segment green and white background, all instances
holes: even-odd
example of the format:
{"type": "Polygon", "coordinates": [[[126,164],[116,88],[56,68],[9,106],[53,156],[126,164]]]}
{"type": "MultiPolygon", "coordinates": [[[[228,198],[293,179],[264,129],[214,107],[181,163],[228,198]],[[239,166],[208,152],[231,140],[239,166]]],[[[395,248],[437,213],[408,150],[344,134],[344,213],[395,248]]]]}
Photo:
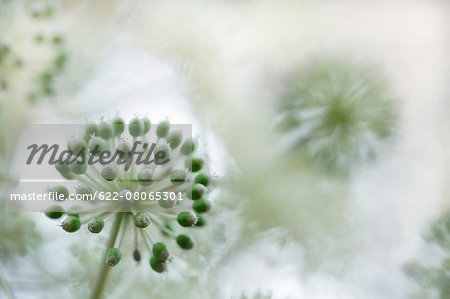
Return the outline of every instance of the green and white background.
{"type": "MultiPolygon", "coordinates": [[[[5,139],[5,127],[12,124],[81,124],[120,114],[128,123],[135,115],[149,117],[153,126],[166,119],[175,124],[192,124],[219,188],[209,225],[195,234],[198,247],[187,252],[174,251],[169,271],[161,274],[151,270],[146,253],[138,265],[131,257],[132,245],[123,244],[122,261],[110,271],[102,297],[110,298],[302,298],[315,299],[348,298],[450,298],[450,122],[450,3],[444,0],[348,1],[201,0],[185,1],[24,1],[0,0],[0,10],[1,200],[8,200],[7,194],[19,181],[4,150],[21,140],[5,139]]],[[[42,213],[13,213],[2,211],[0,215],[0,298],[85,298],[92,297],[105,251],[106,235],[92,236],[85,227],[71,235],[42,213]]]]}

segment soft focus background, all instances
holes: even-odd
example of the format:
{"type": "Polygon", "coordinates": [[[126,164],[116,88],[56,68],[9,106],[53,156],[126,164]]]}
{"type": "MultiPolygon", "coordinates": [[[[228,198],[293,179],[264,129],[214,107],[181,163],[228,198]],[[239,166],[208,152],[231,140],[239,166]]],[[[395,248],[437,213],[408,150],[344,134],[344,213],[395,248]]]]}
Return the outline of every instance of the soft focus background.
{"type": "MultiPolygon", "coordinates": [[[[450,298],[450,152],[448,116],[450,112],[450,2],[433,0],[423,1],[270,1],[158,1],[24,1],[0,0],[0,34],[1,184],[2,200],[18,178],[12,177],[4,147],[16,144],[14,138],[4,139],[6,124],[44,123],[48,124],[79,123],[120,114],[127,122],[136,114],[150,117],[153,124],[168,118],[173,123],[191,123],[211,159],[211,167],[222,183],[218,218],[200,239],[201,248],[173,261],[182,265],[162,276],[152,272],[147,262],[136,265],[130,258],[115,268],[106,292],[108,298],[122,298],[131,294],[135,298],[304,298],[312,299],[349,298],[450,298]],[[346,174],[317,168],[312,157],[285,149],[275,124],[288,88],[298,72],[316,68],[315,61],[348,60],[351,68],[372,66],[384,80],[395,121],[390,137],[376,143],[376,158],[342,165],[346,174]]],[[[48,298],[56,294],[62,298],[85,298],[90,294],[89,281],[96,278],[98,260],[103,258],[103,240],[83,232],[72,236],[64,232],[42,214],[0,212],[0,298],[48,298]]],[[[307,129],[304,133],[314,146],[320,133],[307,129]]],[[[362,123],[369,117],[355,110],[362,123]]],[[[376,119],[382,122],[389,117],[382,114],[376,119]]]]}

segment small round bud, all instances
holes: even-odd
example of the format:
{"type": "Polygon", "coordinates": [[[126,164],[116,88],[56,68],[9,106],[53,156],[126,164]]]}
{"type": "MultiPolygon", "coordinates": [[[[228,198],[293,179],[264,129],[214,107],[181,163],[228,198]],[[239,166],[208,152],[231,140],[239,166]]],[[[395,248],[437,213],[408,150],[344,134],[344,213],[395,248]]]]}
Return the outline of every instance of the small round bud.
{"type": "Polygon", "coordinates": [[[69,167],[68,163],[64,162],[59,162],[55,164],[55,167],[60,174],[67,179],[72,179],[73,177],[70,171],[70,167],[69,167]]]}
{"type": "Polygon", "coordinates": [[[90,187],[85,185],[81,185],[76,188],[76,194],[79,195],[83,196],[84,195],[94,195],[94,190],[90,187]]]}
{"type": "Polygon", "coordinates": [[[148,117],[144,117],[142,120],[144,125],[144,130],[142,135],[144,135],[150,131],[151,123],[149,118],[148,117]]]}
{"type": "Polygon", "coordinates": [[[129,126],[129,132],[131,136],[135,137],[143,135],[144,131],[144,122],[140,119],[137,117],[135,117],[130,121],[129,126]]]}
{"type": "Polygon", "coordinates": [[[86,125],[85,130],[84,139],[87,141],[89,141],[92,135],[98,135],[98,131],[96,123],[90,122],[86,125]]]}
{"type": "Polygon", "coordinates": [[[118,196],[119,198],[119,205],[124,207],[128,207],[132,206],[133,202],[134,202],[132,190],[131,192],[129,189],[125,189],[121,191],[120,191],[118,196]]]}
{"type": "Polygon", "coordinates": [[[182,141],[183,137],[182,133],[179,131],[174,131],[168,134],[167,141],[172,149],[174,149],[180,145],[182,141]]]}
{"type": "Polygon", "coordinates": [[[194,184],[191,189],[187,191],[187,197],[193,200],[197,200],[203,197],[203,196],[206,192],[206,187],[201,184],[194,184]]]}
{"type": "Polygon", "coordinates": [[[178,201],[176,197],[170,198],[170,197],[166,199],[162,199],[158,200],[158,203],[160,207],[167,209],[174,207],[177,203],[178,201]]]}
{"type": "Polygon", "coordinates": [[[194,241],[191,236],[184,234],[180,234],[182,235],[178,235],[176,239],[177,244],[183,249],[192,249],[195,245],[194,241]]]}
{"type": "Polygon", "coordinates": [[[155,272],[162,273],[166,271],[167,271],[167,265],[164,263],[158,260],[156,257],[152,256],[150,259],[150,265],[151,267],[155,272]]]}
{"type": "Polygon", "coordinates": [[[204,213],[209,211],[211,207],[211,205],[210,201],[204,198],[202,198],[200,199],[195,201],[192,206],[193,210],[198,213],[204,213]]]}
{"type": "Polygon", "coordinates": [[[173,171],[172,171],[170,175],[170,179],[172,184],[177,185],[181,185],[186,182],[188,178],[188,174],[186,170],[182,169],[177,169],[173,171]]]}
{"type": "Polygon", "coordinates": [[[53,205],[55,206],[51,206],[45,211],[45,215],[49,218],[54,219],[58,219],[62,217],[64,213],[64,209],[60,206],[59,206],[53,205]]]}
{"type": "Polygon", "coordinates": [[[99,136],[104,139],[107,140],[113,137],[114,135],[114,129],[113,125],[109,122],[104,120],[101,120],[98,125],[97,127],[98,129],[98,136],[99,136]]]}
{"type": "Polygon", "coordinates": [[[156,257],[160,262],[164,262],[168,259],[170,255],[167,247],[165,243],[161,242],[158,242],[154,244],[152,250],[154,257],[156,257]]]}
{"type": "Polygon", "coordinates": [[[104,140],[98,137],[94,136],[92,136],[89,141],[88,146],[90,153],[94,154],[97,156],[101,154],[103,152],[107,150],[107,146],[104,140]]]}
{"type": "Polygon", "coordinates": [[[201,173],[196,176],[194,181],[195,183],[204,185],[206,188],[210,183],[210,178],[207,174],[203,173],[201,173]]]}
{"type": "Polygon", "coordinates": [[[186,227],[191,227],[195,225],[197,221],[197,215],[194,213],[190,211],[183,211],[185,212],[180,212],[177,217],[177,221],[181,226],[186,227]]]}
{"type": "Polygon", "coordinates": [[[141,259],[141,255],[139,250],[137,249],[135,249],[133,253],[133,257],[136,262],[140,262],[141,259]]]}
{"type": "Polygon", "coordinates": [[[206,225],[207,224],[207,220],[205,215],[198,215],[198,220],[195,226],[197,227],[201,227],[206,225]]]}
{"type": "Polygon", "coordinates": [[[170,148],[168,144],[164,143],[160,143],[156,145],[154,150],[155,162],[159,164],[160,164],[169,160],[170,158],[170,148]]]}
{"type": "Polygon", "coordinates": [[[203,166],[204,162],[201,158],[191,157],[193,158],[188,158],[185,162],[185,166],[190,170],[193,172],[197,172],[201,170],[203,166]]]}
{"type": "Polygon", "coordinates": [[[88,225],[88,230],[92,233],[99,233],[103,230],[104,226],[104,221],[101,217],[95,216],[97,217],[94,217],[88,222],[87,227],[88,225]]]}
{"type": "Polygon", "coordinates": [[[75,138],[71,138],[68,143],[68,149],[75,155],[82,155],[86,153],[87,145],[85,141],[77,137],[73,137],[75,138]]]}
{"type": "Polygon", "coordinates": [[[132,150],[132,145],[127,142],[123,140],[117,144],[116,150],[117,154],[122,160],[126,160],[130,157],[130,153],[132,150]]]}
{"type": "Polygon", "coordinates": [[[64,186],[54,186],[50,188],[49,187],[49,192],[55,192],[55,196],[54,199],[57,200],[65,200],[69,197],[69,193],[68,189],[64,186]]]}
{"type": "Polygon", "coordinates": [[[87,165],[83,159],[81,158],[79,158],[71,164],[70,165],[70,169],[72,173],[79,175],[84,174],[87,170],[87,165]]]}
{"type": "MultiPolygon", "coordinates": [[[[165,222],[164,225],[165,228],[170,231],[175,232],[175,230],[171,222],[165,222]]],[[[161,230],[161,232],[164,236],[168,237],[169,235],[165,230],[161,230]]]]}
{"type": "Polygon", "coordinates": [[[112,164],[108,164],[108,165],[103,166],[101,170],[101,174],[104,179],[108,181],[113,181],[117,176],[117,172],[115,168],[112,164]]]}
{"type": "Polygon", "coordinates": [[[170,123],[167,121],[162,121],[162,122],[158,124],[156,131],[157,136],[160,138],[165,138],[168,134],[170,127],[170,123]]]}
{"type": "Polygon", "coordinates": [[[75,216],[68,216],[62,221],[61,226],[66,232],[68,232],[72,233],[77,231],[80,229],[81,225],[79,218],[75,216]]]}
{"type": "Polygon", "coordinates": [[[109,248],[106,253],[106,263],[109,267],[113,267],[119,263],[121,259],[121,254],[118,248],[109,248]]]}
{"type": "Polygon", "coordinates": [[[117,115],[112,119],[112,123],[114,130],[114,135],[117,136],[121,135],[123,132],[125,128],[125,122],[121,117],[117,115]]]}
{"type": "Polygon", "coordinates": [[[150,215],[146,212],[138,212],[134,217],[134,222],[136,226],[140,228],[144,228],[149,226],[151,222],[150,215]]]}
{"type": "Polygon", "coordinates": [[[180,148],[181,153],[185,155],[189,155],[193,153],[195,150],[196,146],[196,142],[191,138],[190,138],[186,140],[181,147],[181,150],[180,148]]]}
{"type": "Polygon", "coordinates": [[[146,186],[150,186],[153,182],[154,181],[153,176],[153,171],[149,168],[142,168],[138,175],[138,180],[139,184],[145,187],[146,186]]]}

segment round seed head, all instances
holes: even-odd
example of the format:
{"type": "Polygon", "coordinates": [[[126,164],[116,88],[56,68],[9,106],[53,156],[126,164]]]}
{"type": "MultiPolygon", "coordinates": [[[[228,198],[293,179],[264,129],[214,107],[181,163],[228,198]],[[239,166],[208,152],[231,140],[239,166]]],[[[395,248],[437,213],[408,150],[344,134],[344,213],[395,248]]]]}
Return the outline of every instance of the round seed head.
{"type": "Polygon", "coordinates": [[[185,155],[189,155],[193,153],[195,150],[196,146],[196,142],[191,138],[190,138],[186,140],[181,147],[180,151],[185,155]]]}
{"type": "Polygon", "coordinates": [[[160,207],[167,209],[174,207],[177,203],[178,201],[176,197],[172,198],[168,197],[170,198],[157,200],[160,207]]]}
{"type": "Polygon", "coordinates": [[[158,137],[161,138],[166,138],[166,137],[168,134],[170,127],[170,123],[167,121],[162,121],[162,122],[158,124],[156,131],[158,137]]]}
{"type": "Polygon", "coordinates": [[[130,121],[129,126],[129,132],[131,136],[135,137],[143,135],[144,131],[144,126],[145,126],[143,121],[137,117],[135,117],[130,121]]]}
{"type": "Polygon", "coordinates": [[[109,267],[113,267],[119,263],[121,259],[121,254],[118,248],[109,248],[106,253],[106,263],[109,267]]]}
{"type": "Polygon", "coordinates": [[[182,141],[183,137],[182,133],[179,131],[172,131],[174,132],[170,132],[167,138],[167,141],[172,149],[174,149],[180,145],[182,141]]]}
{"type": "Polygon", "coordinates": [[[149,118],[148,117],[144,117],[142,120],[144,125],[144,129],[143,134],[144,135],[150,131],[151,123],[149,118]]]}
{"type": "Polygon", "coordinates": [[[196,214],[190,211],[182,211],[184,212],[180,212],[177,217],[177,221],[181,226],[186,227],[191,227],[195,225],[198,219],[196,214]]]}
{"type": "Polygon", "coordinates": [[[101,170],[101,174],[104,179],[108,181],[113,181],[117,176],[117,172],[115,168],[112,164],[108,164],[108,165],[103,166],[101,170]]]}
{"type": "Polygon", "coordinates": [[[160,262],[164,262],[168,259],[170,255],[167,247],[165,243],[161,242],[158,242],[154,244],[152,250],[154,257],[158,259],[160,262]]]}
{"type": "Polygon", "coordinates": [[[109,122],[104,120],[101,120],[98,125],[97,127],[98,129],[98,136],[99,136],[104,139],[107,140],[113,137],[114,135],[114,128],[112,124],[112,123],[109,122]]]}
{"type": "Polygon", "coordinates": [[[211,207],[211,205],[210,201],[204,198],[201,198],[201,199],[194,201],[193,205],[192,206],[193,210],[198,213],[204,213],[209,211],[211,207]]]}
{"type": "Polygon", "coordinates": [[[88,230],[92,233],[99,233],[103,230],[104,226],[104,220],[101,218],[97,216],[95,217],[93,217],[88,223],[88,230]]]}
{"type": "Polygon", "coordinates": [[[181,185],[187,181],[188,179],[188,174],[186,170],[182,169],[176,169],[171,172],[170,177],[171,183],[175,185],[181,185]]]}
{"type": "Polygon", "coordinates": [[[99,155],[103,152],[107,150],[107,146],[104,140],[98,137],[94,136],[92,136],[89,141],[88,146],[90,153],[95,153],[95,155],[99,155]]]}
{"type": "Polygon", "coordinates": [[[120,190],[118,201],[119,201],[119,205],[125,207],[130,207],[132,206],[134,201],[133,197],[133,193],[129,189],[125,189],[121,191],[120,190]]]}
{"type": "Polygon", "coordinates": [[[74,137],[70,139],[68,143],[68,148],[73,154],[77,155],[81,155],[85,153],[86,153],[87,145],[85,141],[77,137],[74,137]]]}
{"type": "Polygon", "coordinates": [[[203,197],[203,196],[206,192],[206,187],[201,184],[194,184],[191,189],[187,191],[187,197],[193,200],[197,200],[203,197]]]}
{"type": "Polygon", "coordinates": [[[154,181],[153,176],[153,171],[149,168],[142,168],[138,175],[138,181],[140,185],[145,186],[150,186],[153,182],[154,181]]]}
{"type": "Polygon", "coordinates": [[[150,259],[150,265],[153,270],[158,273],[162,273],[166,271],[167,271],[167,265],[164,263],[158,260],[156,257],[152,256],[150,259]]]}
{"type": "Polygon", "coordinates": [[[70,168],[71,172],[77,175],[79,175],[84,174],[87,170],[87,164],[80,158],[78,158],[78,159],[71,164],[70,163],[70,168]]]}
{"type": "Polygon", "coordinates": [[[68,216],[62,221],[61,226],[66,232],[68,232],[72,233],[77,231],[80,229],[81,225],[79,218],[75,216],[68,216]]]}
{"type": "Polygon", "coordinates": [[[207,224],[207,220],[205,215],[198,215],[198,220],[195,226],[200,227],[205,226],[207,224]]]}
{"type": "Polygon", "coordinates": [[[64,186],[60,186],[54,186],[50,188],[49,187],[49,192],[55,192],[56,194],[55,200],[65,200],[69,197],[69,193],[68,189],[64,186]],[[62,199],[60,199],[60,196],[62,196],[62,199]]]}
{"type": "Polygon", "coordinates": [[[116,150],[117,154],[121,159],[126,160],[130,157],[130,153],[132,149],[132,145],[127,142],[123,140],[117,144],[116,150]]]}
{"type": "Polygon", "coordinates": [[[55,206],[51,206],[45,211],[45,215],[50,218],[53,219],[58,219],[63,216],[64,212],[64,209],[60,206],[59,206],[53,205],[55,206]]]}
{"type": "Polygon", "coordinates": [[[194,241],[191,236],[184,234],[180,234],[182,235],[178,235],[176,239],[177,244],[183,249],[192,249],[195,245],[194,241]]]}
{"type": "Polygon", "coordinates": [[[185,164],[186,167],[193,172],[197,172],[201,170],[202,168],[204,163],[203,159],[194,157],[186,159],[185,164]]]}
{"type": "Polygon", "coordinates": [[[94,122],[90,122],[86,125],[85,130],[85,132],[84,137],[85,141],[89,141],[89,140],[91,137],[92,136],[98,135],[97,123],[96,125],[94,122]]]}
{"type": "Polygon", "coordinates": [[[197,184],[201,184],[206,187],[210,184],[210,178],[207,174],[203,173],[199,173],[195,178],[194,182],[197,184]]]}
{"type": "Polygon", "coordinates": [[[138,212],[134,217],[134,222],[136,226],[140,228],[144,228],[150,225],[151,221],[150,216],[147,212],[138,212]]]}
{"type": "Polygon", "coordinates": [[[114,135],[117,136],[121,135],[125,128],[125,121],[119,116],[117,115],[113,118],[112,123],[114,130],[114,135]]]}

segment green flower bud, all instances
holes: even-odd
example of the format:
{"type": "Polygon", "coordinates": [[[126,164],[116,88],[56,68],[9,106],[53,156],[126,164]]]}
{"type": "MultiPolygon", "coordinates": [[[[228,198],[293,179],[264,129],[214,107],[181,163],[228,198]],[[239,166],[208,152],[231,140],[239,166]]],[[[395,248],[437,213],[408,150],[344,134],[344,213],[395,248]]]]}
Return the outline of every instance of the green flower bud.
{"type": "Polygon", "coordinates": [[[195,245],[194,241],[191,236],[184,234],[180,234],[182,235],[178,235],[176,239],[177,244],[183,249],[192,249],[195,245]]]}
{"type": "Polygon", "coordinates": [[[151,267],[155,272],[162,273],[166,271],[167,271],[167,265],[164,263],[158,260],[156,257],[152,256],[150,259],[150,265],[151,267]]]}
{"type": "Polygon", "coordinates": [[[113,118],[112,123],[114,130],[114,135],[117,136],[121,135],[123,132],[125,128],[125,121],[118,115],[113,118]]]}
{"type": "Polygon", "coordinates": [[[186,140],[181,147],[180,151],[185,155],[189,155],[193,153],[195,150],[196,146],[196,142],[191,138],[190,138],[186,140]]]}
{"type": "Polygon", "coordinates": [[[72,233],[77,231],[80,229],[81,225],[79,218],[75,216],[68,216],[62,221],[61,226],[66,232],[68,232],[72,233]]]}
{"type": "Polygon", "coordinates": [[[153,182],[154,181],[153,176],[153,171],[149,168],[142,168],[138,175],[138,181],[140,185],[145,186],[150,186],[153,182]]]}
{"type": "Polygon", "coordinates": [[[182,133],[179,131],[172,131],[174,132],[170,132],[167,138],[167,141],[172,149],[174,149],[180,145],[182,141],[183,137],[182,133]]]}
{"type": "Polygon", "coordinates": [[[55,192],[56,194],[55,199],[58,200],[65,200],[69,197],[69,193],[68,189],[64,186],[54,186],[50,188],[49,187],[49,192],[55,192]],[[64,198],[60,199],[61,194],[64,196],[62,197],[64,198]]]}
{"type": "Polygon", "coordinates": [[[97,217],[94,217],[88,222],[87,227],[88,225],[88,230],[92,233],[99,233],[103,230],[104,226],[104,221],[101,217],[95,216],[97,217]]]}
{"type": "Polygon", "coordinates": [[[205,215],[198,215],[198,220],[195,226],[200,227],[205,226],[207,224],[207,220],[205,215]]]}
{"type": "Polygon", "coordinates": [[[135,249],[133,253],[133,259],[134,257],[135,261],[140,262],[141,258],[141,255],[139,250],[137,249],[135,249]]]}
{"type": "Polygon", "coordinates": [[[145,126],[144,122],[140,119],[136,117],[135,117],[130,121],[129,126],[129,132],[131,136],[135,137],[143,135],[144,131],[144,126],[145,126]]]}
{"type": "Polygon", "coordinates": [[[149,132],[151,125],[151,123],[148,117],[144,117],[142,120],[144,125],[144,130],[142,135],[144,135],[149,132]]]}
{"type": "Polygon", "coordinates": [[[204,213],[209,211],[211,207],[211,205],[210,201],[204,198],[201,198],[201,199],[194,201],[193,205],[192,206],[193,210],[198,213],[204,213]]]}
{"type": "Polygon", "coordinates": [[[154,244],[152,250],[154,257],[158,259],[160,262],[164,262],[168,259],[170,255],[167,247],[165,243],[161,242],[158,242],[154,244]]]}
{"type": "MultiPolygon", "coordinates": [[[[164,225],[165,228],[170,231],[175,232],[175,230],[171,222],[165,222],[164,225]]],[[[165,236],[168,237],[169,235],[166,231],[162,230],[161,229],[161,233],[165,236]]]]}
{"type": "Polygon", "coordinates": [[[197,184],[201,184],[205,186],[206,188],[210,183],[210,178],[207,174],[203,173],[199,173],[195,178],[194,182],[197,184]]]}
{"type": "Polygon", "coordinates": [[[201,158],[191,157],[193,158],[190,158],[186,159],[185,164],[186,167],[193,172],[197,172],[201,170],[203,166],[204,162],[201,158]]]}
{"type": "Polygon", "coordinates": [[[103,166],[101,170],[101,174],[104,179],[108,181],[113,181],[117,176],[117,172],[115,168],[112,164],[108,164],[108,165],[103,166]]]}
{"type": "Polygon", "coordinates": [[[146,212],[138,212],[134,217],[134,222],[137,227],[142,228],[148,227],[150,225],[151,221],[150,215],[146,212]]]}
{"type": "Polygon", "coordinates": [[[79,138],[75,137],[73,138],[71,138],[68,143],[68,148],[72,153],[76,155],[80,155],[86,153],[87,145],[85,141],[79,138]]]}
{"type": "Polygon", "coordinates": [[[89,141],[91,137],[91,136],[96,135],[98,135],[97,123],[96,125],[94,122],[90,122],[86,125],[85,130],[84,139],[87,141],[89,141]]]}
{"type": "Polygon", "coordinates": [[[129,189],[125,189],[119,192],[119,205],[125,207],[130,207],[132,206],[134,202],[133,193],[129,189]]]}
{"type": "Polygon", "coordinates": [[[58,219],[62,217],[64,213],[64,209],[60,206],[59,206],[53,205],[55,206],[51,206],[45,211],[45,215],[50,218],[53,219],[58,219]]]}
{"type": "Polygon", "coordinates": [[[172,198],[168,197],[170,198],[157,200],[160,207],[167,209],[174,207],[177,203],[178,201],[176,197],[172,198]]]}
{"type": "Polygon", "coordinates": [[[103,152],[107,150],[108,147],[107,146],[104,140],[98,137],[94,136],[89,140],[88,146],[90,153],[95,153],[95,155],[99,155],[103,152]]]}
{"type": "Polygon", "coordinates": [[[156,155],[163,155],[158,152],[162,152],[166,154],[161,158],[157,159],[156,162],[159,163],[167,161],[170,159],[170,148],[168,144],[162,143],[160,143],[155,146],[154,153],[156,155]]]}
{"type": "Polygon", "coordinates": [[[170,123],[167,121],[162,121],[162,122],[158,124],[156,131],[158,137],[161,138],[165,138],[168,134],[170,127],[170,123]]]}
{"type": "Polygon", "coordinates": [[[70,168],[68,164],[64,162],[59,162],[55,164],[55,167],[60,174],[67,179],[72,179],[73,177],[70,171],[70,168]]]}
{"type": "Polygon", "coordinates": [[[190,211],[183,211],[185,212],[180,212],[177,217],[177,220],[180,225],[184,227],[191,227],[195,225],[198,219],[196,214],[190,211]]]}
{"type": "Polygon", "coordinates": [[[78,158],[76,162],[75,160],[71,165],[70,163],[70,169],[72,172],[73,173],[79,175],[84,174],[87,170],[87,165],[84,161],[84,163],[81,162],[81,158],[78,158]]]}
{"type": "Polygon", "coordinates": [[[126,160],[130,157],[130,153],[132,149],[132,145],[127,142],[123,140],[121,140],[118,144],[116,148],[116,151],[118,155],[121,159],[126,160]]]}
{"type": "Polygon", "coordinates": [[[109,267],[113,267],[119,263],[121,259],[121,254],[118,248],[109,248],[106,253],[106,263],[109,267]]]}
{"type": "Polygon", "coordinates": [[[191,189],[187,191],[187,197],[193,200],[201,199],[206,192],[206,187],[201,184],[194,184],[191,189]]]}
{"type": "Polygon", "coordinates": [[[114,128],[112,124],[111,123],[104,120],[101,120],[97,127],[98,129],[98,136],[99,136],[104,139],[107,140],[113,137],[114,135],[114,128]]]}
{"type": "Polygon", "coordinates": [[[81,185],[76,188],[76,194],[79,195],[94,195],[94,190],[90,187],[85,185],[81,185]]]}
{"type": "Polygon", "coordinates": [[[170,177],[171,183],[175,185],[181,185],[186,182],[188,178],[188,174],[186,170],[182,169],[176,169],[171,172],[170,177]]]}

